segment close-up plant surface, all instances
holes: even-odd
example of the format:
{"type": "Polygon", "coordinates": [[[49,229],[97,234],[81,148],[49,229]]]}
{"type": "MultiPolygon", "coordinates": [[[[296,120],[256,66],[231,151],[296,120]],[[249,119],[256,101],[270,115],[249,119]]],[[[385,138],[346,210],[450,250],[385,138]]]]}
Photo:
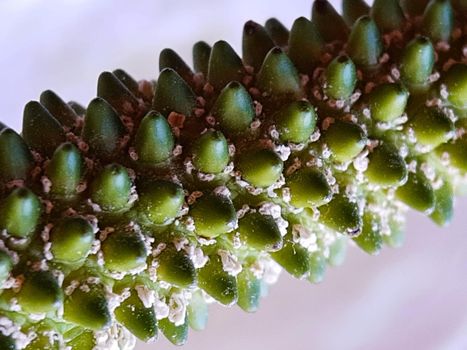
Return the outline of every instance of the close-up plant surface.
{"type": "MultiPolygon", "coordinates": [[[[403,244],[407,209],[412,208],[443,227],[453,219],[454,197],[465,192],[466,151],[465,122],[467,107],[466,3],[462,1],[377,1],[370,7],[361,1],[343,1],[341,17],[328,1],[314,1],[310,16],[300,17],[287,26],[274,18],[244,24],[240,51],[226,41],[196,42],[192,50],[193,65],[169,48],[160,51],[158,76],[135,80],[130,71],[119,69],[102,72],[97,79],[97,95],[86,104],[66,102],[50,89],[24,106],[22,125],[18,132],[8,127],[9,120],[0,125],[0,211],[1,249],[0,340],[2,349],[133,349],[137,338],[145,343],[163,337],[177,346],[186,343],[191,330],[206,329],[209,304],[234,305],[247,312],[255,312],[282,270],[310,286],[322,282],[328,269],[343,263],[348,245],[371,255],[403,244]]],[[[277,315],[284,330],[293,326],[293,312],[277,315]]],[[[329,316],[311,313],[303,322],[312,324],[329,316]]],[[[352,286],[342,284],[335,297],[352,290],[352,286]]],[[[359,277],[345,279],[347,283],[359,283],[359,277]]],[[[365,320],[354,307],[357,322],[365,320]]],[[[231,336],[241,337],[232,325],[231,336]]],[[[294,292],[281,297],[294,299],[294,292]]],[[[453,327],[463,327],[462,318],[453,327]]],[[[430,284],[444,283],[433,278],[430,284]]],[[[424,249],[422,239],[416,249],[424,249]]]]}

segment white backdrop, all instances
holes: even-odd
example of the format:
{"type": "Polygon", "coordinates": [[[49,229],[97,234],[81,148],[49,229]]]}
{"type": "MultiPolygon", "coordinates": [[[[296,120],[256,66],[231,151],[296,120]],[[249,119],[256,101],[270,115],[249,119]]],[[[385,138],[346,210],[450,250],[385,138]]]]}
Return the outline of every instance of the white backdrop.
{"type": "MultiPolygon", "coordinates": [[[[353,247],[344,266],[330,270],[323,284],[318,286],[294,280],[284,274],[256,314],[245,314],[237,308],[229,310],[216,306],[212,307],[208,329],[200,333],[192,332],[185,349],[259,349],[282,350],[288,347],[298,350],[434,349],[451,350],[467,349],[467,216],[467,199],[458,200],[456,217],[448,229],[440,229],[418,214],[410,213],[407,239],[404,247],[396,250],[387,248],[379,257],[370,257],[353,247]]],[[[0,120],[19,130],[21,123],[23,106],[29,99],[37,99],[43,89],[52,89],[68,100],[73,99],[86,104],[95,94],[97,76],[101,71],[122,68],[138,79],[155,77],[158,69],[158,51],[170,46],[190,62],[192,44],[201,39],[211,44],[220,39],[226,39],[240,52],[241,29],[248,18],[262,23],[269,17],[275,16],[289,27],[297,16],[310,16],[311,0],[210,1],[168,0],[112,1],[108,0],[40,1],[0,0],[0,120]]],[[[138,349],[173,349],[162,337],[156,344],[140,345],[138,349]]]]}

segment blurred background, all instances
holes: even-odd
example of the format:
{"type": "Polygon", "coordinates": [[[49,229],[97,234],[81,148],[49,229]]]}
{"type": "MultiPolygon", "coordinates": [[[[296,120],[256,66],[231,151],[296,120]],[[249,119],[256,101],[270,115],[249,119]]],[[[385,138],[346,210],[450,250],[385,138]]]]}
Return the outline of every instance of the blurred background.
{"type": "MultiPolygon", "coordinates": [[[[292,279],[284,273],[256,314],[250,315],[235,307],[229,310],[213,304],[207,330],[200,333],[192,331],[185,350],[198,349],[260,349],[279,350],[288,347],[298,350],[434,349],[451,350],[467,349],[467,215],[467,198],[460,198],[457,203],[456,217],[448,228],[439,229],[427,219],[413,212],[409,216],[406,243],[398,250],[387,248],[377,257],[371,257],[351,246],[344,267],[329,269],[324,284],[316,285],[292,279]]],[[[310,16],[311,0],[260,0],[254,1],[232,0],[142,0],[138,1],[100,0],[41,1],[37,0],[0,0],[0,120],[19,131],[21,123],[23,106],[27,101],[38,98],[43,90],[52,89],[67,101],[72,99],[85,104],[95,95],[97,75],[102,71],[122,68],[138,79],[157,77],[159,51],[166,47],[174,48],[187,62],[191,62],[191,47],[195,41],[204,40],[211,44],[220,39],[226,39],[241,53],[241,32],[244,21],[252,19],[262,24],[268,17],[276,17],[289,27],[297,16],[310,16]]],[[[162,336],[157,343],[148,345],[139,344],[137,349],[174,349],[162,336]]],[[[340,7],[340,1],[334,1],[335,6],[340,7]]]]}

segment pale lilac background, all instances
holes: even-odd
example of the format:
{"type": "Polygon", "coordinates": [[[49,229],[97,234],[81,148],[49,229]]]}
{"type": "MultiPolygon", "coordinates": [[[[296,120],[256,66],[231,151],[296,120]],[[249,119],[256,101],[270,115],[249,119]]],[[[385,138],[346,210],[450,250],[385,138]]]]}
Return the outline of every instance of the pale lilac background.
{"type": "MultiPolygon", "coordinates": [[[[345,266],[329,270],[324,284],[317,286],[294,280],[284,274],[263,303],[260,311],[253,315],[245,314],[237,308],[227,310],[213,305],[208,329],[200,333],[192,332],[185,349],[290,349],[299,350],[433,349],[452,350],[467,349],[467,209],[467,198],[461,198],[457,204],[457,214],[450,228],[440,229],[419,214],[410,213],[407,240],[402,249],[387,249],[378,257],[369,257],[355,248],[351,248],[345,266]]],[[[192,44],[201,38],[211,44],[220,39],[227,39],[240,52],[241,27],[248,18],[262,22],[274,15],[290,27],[295,17],[310,15],[311,0],[212,1],[164,0],[142,1],[79,0],[71,1],[37,1],[0,0],[0,119],[16,129],[20,128],[23,106],[29,99],[37,99],[42,90],[51,88],[65,98],[87,103],[95,94],[96,78],[101,71],[122,67],[138,79],[156,77],[158,52],[165,47],[172,47],[190,62],[192,44]]],[[[139,349],[174,349],[163,337],[156,344],[140,345],[139,349]]]]}

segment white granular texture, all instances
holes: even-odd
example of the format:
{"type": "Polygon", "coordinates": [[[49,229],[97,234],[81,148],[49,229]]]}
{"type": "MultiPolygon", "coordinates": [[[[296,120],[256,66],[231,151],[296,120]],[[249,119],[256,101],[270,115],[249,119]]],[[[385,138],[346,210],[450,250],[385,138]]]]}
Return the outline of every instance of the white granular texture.
{"type": "Polygon", "coordinates": [[[229,251],[220,249],[217,253],[221,258],[222,263],[224,271],[233,276],[237,276],[242,270],[242,266],[238,259],[235,255],[232,255],[229,251]]]}

